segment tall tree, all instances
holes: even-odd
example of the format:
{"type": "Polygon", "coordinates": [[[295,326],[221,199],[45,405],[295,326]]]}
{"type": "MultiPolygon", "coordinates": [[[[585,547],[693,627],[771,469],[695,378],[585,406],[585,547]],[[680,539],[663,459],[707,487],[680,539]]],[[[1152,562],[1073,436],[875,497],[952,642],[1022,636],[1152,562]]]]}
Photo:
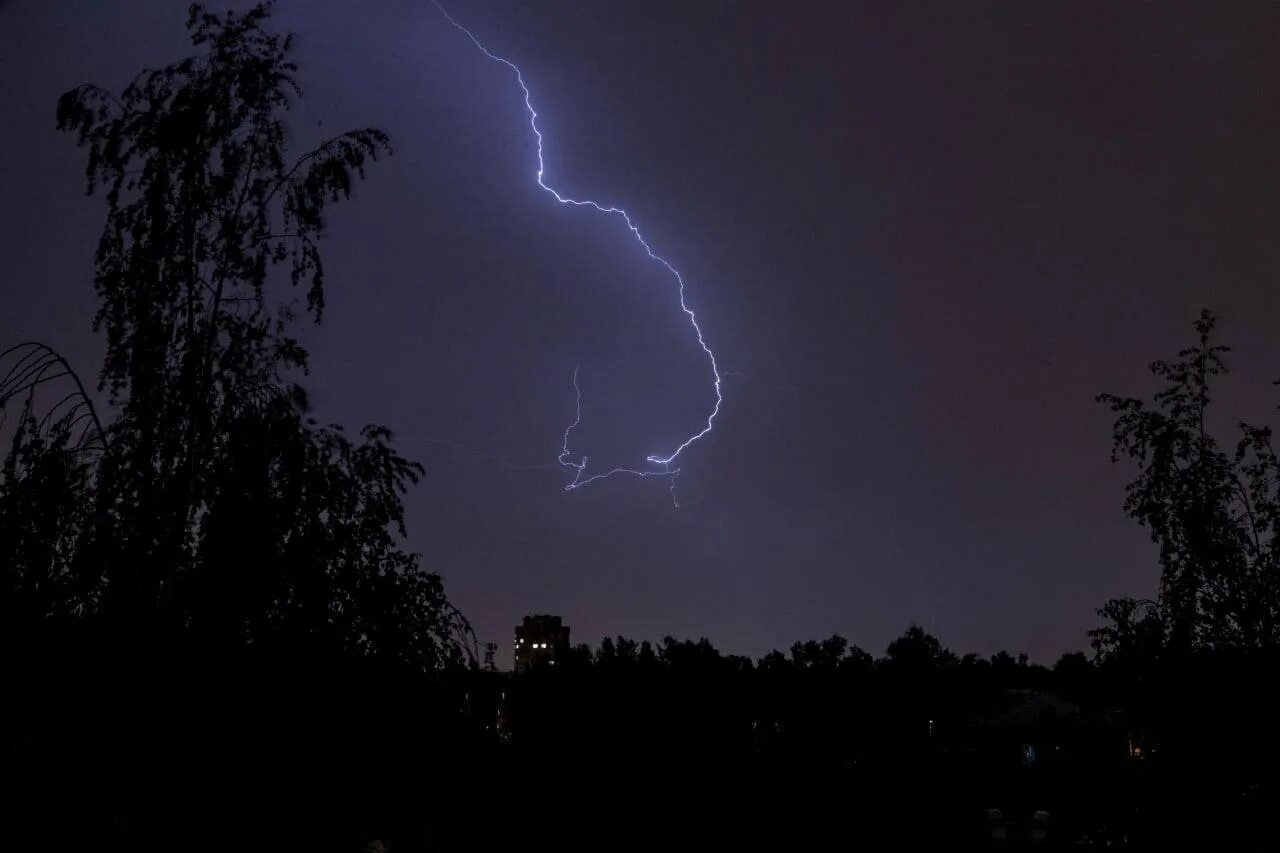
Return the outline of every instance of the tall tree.
{"type": "MultiPolygon", "coordinates": [[[[324,268],[319,248],[328,204],[348,198],[367,165],[390,150],[388,136],[373,127],[341,133],[300,156],[289,155],[285,114],[299,95],[289,37],[267,33],[268,3],[241,14],[214,15],[193,4],[187,25],[199,55],[139,75],[118,96],[92,85],[69,90],[58,102],[57,123],[87,150],[87,191],[105,196],[106,222],[96,253],[97,330],[105,332],[106,352],[98,383],[114,411],[89,468],[42,468],[35,457],[58,448],[21,429],[0,496],[43,489],[50,502],[80,495],[81,533],[52,551],[59,573],[99,577],[104,615],[145,635],[158,628],[183,630],[219,647],[299,641],[352,654],[389,656],[427,669],[461,653],[466,624],[445,599],[439,576],[421,571],[417,555],[403,551],[403,493],[422,471],[391,448],[389,430],[369,425],[355,441],[339,427],[315,423],[298,380],[307,371],[307,352],[290,330],[299,314],[320,322],[325,304],[324,268]],[[53,489],[52,471],[71,471],[71,491],[53,489]]],[[[26,547],[0,528],[0,547],[26,547]]]]}
{"type": "Polygon", "coordinates": [[[1276,537],[1280,515],[1280,465],[1271,444],[1271,429],[1242,423],[1234,451],[1225,449],[1213,434],[1211,406],[1214,380],[1228,372],[1224,358],[1230,349],[1214,341],[1216,316],[1205,310],[1195,324],[1198,341],[1171,361],[1153,362],[1150,372],[1165,384],[1150,401],[1108,394],[1098,396],[1115,414],[1113,462],[1125,456],[1137,467],[1137,476],[1126,488],[1125,512],[1148,529],[1158,547],[1162,571],[1157,602],[1113,601],[1099,612],[1112,623],[1094,633],[1095,645],[1103,654],[1122,650],[1122,646],[1164,646],[1177,651],[1205,648],[1272,646],[1280,640],[1280,554],[1276,537]]]}

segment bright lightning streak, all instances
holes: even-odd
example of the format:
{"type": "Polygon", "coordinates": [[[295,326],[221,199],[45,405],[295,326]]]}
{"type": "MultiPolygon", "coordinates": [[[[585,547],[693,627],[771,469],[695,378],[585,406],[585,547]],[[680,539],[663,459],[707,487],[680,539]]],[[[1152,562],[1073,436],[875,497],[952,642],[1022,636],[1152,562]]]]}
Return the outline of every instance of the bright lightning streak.
{"type": "Polygon", "coordinates": [[[544,181],[543,136],[537,125],[538,114],[532,104],[531,95],[520,68],[513,62],[490,51],[472,32],[457,21],[438,0],[431,1],[451,25],[465,35],[486,57],[511,69],[522,91],[531,129],[536,140],[538,166],[536,176],[538,186],[564,205],[590,208],[600,213],[620,217],[647,255],[666,269],[678,284],[679,305],[694,330],[699,345],[708,358],[713,376],[715,403],[702,428],[687,438],[667,455],[651,454],[644,460],[657,468],[644,470],[622,467],[587,476],[588,457],[584,456],[575,463],[569,447],[569,437],[582,419],[581,392],[575,367],[573,378],[576,401],[576,418],[564,431],[559,463],[573,473],[573,478],[564,488],[569,491],[618,474],[624,474],[642,477],[670,477],[673,501],[679,506],[674,489],[675,479],[680,471],[671,466],[684,450],[711,432],[723,401],[721,373],[714,353],[707,343],[694,311],[687,303],[685,282],[679,271],[667,260],[656,253],[645,239],[627,211],[619,207],[603,205],[595,201],[574,199],[563,195],[544,181]]]}
{"type": "Polygon", "coordinates": [[[581,391],[578,382],[578,367],[574,368],[573,379],[576,405],[575,418],[566,428],[563,434],[562,447],[557,459],[560,465],[574,472],[573,480],[564,487],[567,492],[617,474],[627,474],[640,477],[670,477],[673,502],[678,509],[679,505],[674,489],[675,479],[680,474],[680,468],[672,469],[669,462],[659,462],[650,457],[649,461],[662,465],[662,469],[645,471],[621,467],[583,478],[590,458],[584,456],[577,462],[572,461],[572,452],[569,448],[570,435],[580,423],[582,418],[581,391]]]}

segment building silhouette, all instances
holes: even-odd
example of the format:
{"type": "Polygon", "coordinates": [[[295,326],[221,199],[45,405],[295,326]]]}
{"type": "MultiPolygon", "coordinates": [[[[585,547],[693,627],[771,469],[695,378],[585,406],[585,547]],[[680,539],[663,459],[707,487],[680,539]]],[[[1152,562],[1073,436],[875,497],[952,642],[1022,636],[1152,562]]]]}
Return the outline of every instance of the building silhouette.
{"type": "Polygon", "coordinates": [[[526,671],[536,665],[543,664],[553,666],[569,649],[570,630],[558,616],[541,614],[525,616],[521,625],[514,629],[514,654],[515,670],[519,672],[526,671]]]}

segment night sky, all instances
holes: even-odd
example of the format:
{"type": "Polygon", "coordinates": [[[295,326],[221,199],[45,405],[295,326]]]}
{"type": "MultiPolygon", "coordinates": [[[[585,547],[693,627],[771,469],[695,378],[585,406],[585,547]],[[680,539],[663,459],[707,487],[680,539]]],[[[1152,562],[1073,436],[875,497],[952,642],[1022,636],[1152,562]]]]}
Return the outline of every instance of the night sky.
{"type": "MultiPolygon", "coordinates": [[[[329,220],[328,309],[324,325],[307,331],[318,415],[350,425],[385,422],[428,474],[409,500],[412,543],[477,629],[508,657],[510,627],[530,611],[562,614],[578,639],[705,635],[724,650],[753,654],[838,632],[875,653],[914,620],[960,651],[1025,650],[1041,661],[1082,647],[1105,598],[1155,590],[1155,549],[1121,511],[1127,469],[1109,464],[1109,418],[1093,394],[1150,390],[1144,366],[1187,343],[1200,307],[1216,308],[1237,351],[1227,414],[1266,418],[1276,401],[1266,383],[1279,374],[1280,12],[1273,3],[455,3],[450,10],[492,49],[521,65],[541,118],[549,182],[565,192],[627,207],[655,249],[678,266],[727,379],[716,431],[683,454],[677,511],[662,480],[615,479],[566,494],[555,457],[574,406],[571,373],[579,365],[584,417],[573,445],[599,465],[636,464],[696,431],[712,401],[709,370],[677,305],[674,285],[614,220],[559,206],[534,184],[535,148],[513,74],[486,59],[425,0],[279,2],[275,27],[296,31],[305,98],[292,115],[299,148],[354,125],[383,127],[397,149],[329,220]]],[[[56,96],[82,81],[121,89],[138,69],[186,56],[185,2],[0,1],[0,184],[3,188],[1,343],[41,338],[93,373],[102,345],[90,332],[93,251],[103,202],[83,197],[83,152],[53,129],[56,96]]]]}

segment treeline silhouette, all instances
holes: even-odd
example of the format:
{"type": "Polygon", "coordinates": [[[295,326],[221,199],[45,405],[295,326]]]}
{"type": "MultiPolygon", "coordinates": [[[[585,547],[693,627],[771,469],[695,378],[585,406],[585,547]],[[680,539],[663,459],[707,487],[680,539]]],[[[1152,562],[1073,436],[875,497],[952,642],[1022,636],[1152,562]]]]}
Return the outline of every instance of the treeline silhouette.
{"type": "Polygon", "coordinates": [[[474,636],[435,575],[404,547],[403,495],[422,470],[395,451],[389,430],[372,424],[353,437],[310,416],[296,321],[322,318],[326,283],[320,247],[327,205],[342,201],[391,143],[378,129],[354,130],[292,155],[284,115],[299,94],[289,38],[267,32],[268,7],[215,16],[193,5],[187,21],[197,55],[137,76],[120,94],[82,85],[60,98],[55,121],[87,151],[87,189],[103,198],[107,218],[95,255],[96,327],[107,344],[96,389],[55,349],[34,340],[0,351],[0,434],[9,444],[0,469],[0,700],[2,849],[237,850],[407,850],[541,849],[586,850],[1038,845],[1263,850],[1276,797],[1276,648],[1280,638],[1280,570],[1277,563],[1280,469],[1268,429],[1241,424],[1233,447],[1213,438],[1210,387],[1227,370],[1209,313],[1197,322],[1197,344],[1151,369],[1163,386],[1150,400],[1104,395],[1116,418],[1115,455],[1138,468],[1124,507],[1159,545],[1162,580],[1154,599],[1107,602],[1090,657],[1072,652],[1048,668],[1011,655],[957,655],[915,626],[876,657],[834,636],[752,660],[719,652],[707,640],[646,643],[619,638],[557,651],[556,662],[513,675],[478,664],[474,636]]]}
{"type": "Polygon", "coordinates": [[[467,696],[473,725],[494,726],[514,779],[534,779],[534,787],[510,798],[510,810],[561,839],[586,837],[604,847],[615,832],[649,846],[826,849],[830,843],[935,844],[955,850],[1018,846],[1065,848],[1083,844],[1128,849],[1265,849],[1276,788],[1270,770],[1280,752],[1271,679],[1278,659],[1271,652],[1196,652],[1176,660],[1064,655],[1050,668],[1004,652],[988,657],[955,654],[914,625],[876,658],[838,636],[773,652],[758,660],[720,653],[707,641],[605,639],[595,650],[580,645],[520,675],[479,674],[467,696]],[[570,813],[545,813],[539,791],[575,790],[580,808],[570,813]],[[662,813],[652,814],[656,791],[661,791],[662,813]],[[672,843],[672,825],[689,833],[672,843]],[[1043,843],[1031,840],[1043,825],[1043,843]],[[647,803],[633,810],[619,803],[647,803]]]}

